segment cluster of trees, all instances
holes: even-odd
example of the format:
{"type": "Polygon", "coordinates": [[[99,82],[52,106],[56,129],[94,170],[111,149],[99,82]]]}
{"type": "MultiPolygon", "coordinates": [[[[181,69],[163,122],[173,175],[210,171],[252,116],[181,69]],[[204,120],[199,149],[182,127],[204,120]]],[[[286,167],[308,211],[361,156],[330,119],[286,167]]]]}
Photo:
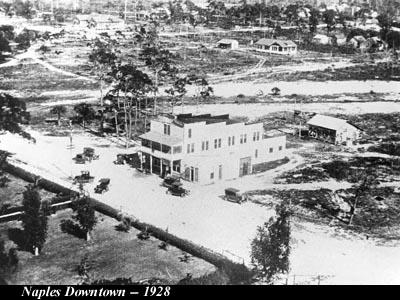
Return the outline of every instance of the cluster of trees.
{"type": "Polygon", "coordinates": [[[187,92],[186,85],[193,85],[197,87],[197,92],[192,98],[197,103],[210,97],[213,92],[204,75],[192,73],[182,75],[177,66],[178,57],[162,46],[158,40],[157,27],[153,26],[147,29],[141,28],[130,43],[138,45],[141,49],[138,54],[132,52],[122,53],[120,44],[105,33],[101,35],[90,45],[91,49],[89,60],[93,73],[99,81],[100,97],[100,109],[96,112],[92,106],[84,103],[77,105],[74,109],[81,118],[83,123],[97,116],[100,120],[100,130],[103,131],[103,123],[107,122],[114,127],[118,135],[124,132],[126,139],[126,146],[129,147],[131,137],[139,131],[146,131],[149,115],[158,115],[160,106],[164,113],[171,110],[164,111],[166,98],[172,110],[180,102],[183,106],[183,100],[187,92]],[[165,96],[161,95],[160,86],[165,88],[165,96]],[[106,84],[110,87],[104,92],[106,84]],[[163,103],[158,103],[159,99],[163,99],[163,103]],[[148,109],[150,105],[153,109],[148,109]]]}
{"type": "Polygon", "coordinates": [[[4,13],[10,17],[14,16],[15,15],[23,17],[27,19],[28,20],[32,19],[35,15],[36,11],[34,8],[34,3],[30,1],[18,0],[11,1],[13,2],[0,1],[0,8],[4,13]]]}

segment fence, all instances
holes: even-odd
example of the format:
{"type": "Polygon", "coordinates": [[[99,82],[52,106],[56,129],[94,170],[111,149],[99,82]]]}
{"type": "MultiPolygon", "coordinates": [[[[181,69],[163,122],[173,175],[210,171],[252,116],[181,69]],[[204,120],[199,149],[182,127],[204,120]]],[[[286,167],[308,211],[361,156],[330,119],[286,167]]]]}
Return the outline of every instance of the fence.
{"type": "Polygon", "coordinates": [[[298,274],[294,274],[292,275],[288,275],[285,280],[285,285],[321,285],[322,282],[327,279],[334,276],[330,275],[308,275],[298,274]]]}
{"type": "MultiPolygon", "coordinates": [[[[90,198],[96,211],[103,214],[118,220],[127,219],[132,227],[142,231],[146,231],[159,240],[167,242],[171,245],[176,247],[192,255],[208,262],[225,271],[233,284],[249,280],[251,273],[249,269],[244,265],[231,260],[225,256],[212,250],[193,243],[191,241],[182,239],[150,224],[141,222],[135,217],[123,214],[120,210],[114,208],[104,203],[91,198],[90,198]]],[[[11,164],[5,163],[5,170],[13,175],[23,179],[29,182],[35,182],[42,188],[54,193],[67,195],[72,198],[78,193],[76,192],[41,177],[39,181],[37,176],[11,164]]],[[[66,203],[55,203],[54,206],[59,209],[65,207],[66,203]]],[[[21,214],[21,212],[16,212],[16,214],[21,214]]],[[[20,216],[11,216],[17,218],[20,216]]]]}

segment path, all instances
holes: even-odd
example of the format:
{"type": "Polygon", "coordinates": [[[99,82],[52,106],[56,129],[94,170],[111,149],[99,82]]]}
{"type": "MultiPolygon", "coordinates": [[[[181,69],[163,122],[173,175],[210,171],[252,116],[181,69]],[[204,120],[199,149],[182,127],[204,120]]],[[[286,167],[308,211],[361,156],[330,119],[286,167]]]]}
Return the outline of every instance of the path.
{"type": "Polygon", "coordinates": [[[2,68],[16,66],[23,63],[22,60],[32,60],[34,64],[35,63],[39,64],[50,71],[58,73],[67,76],[79,79],[86,81],[94,82],[98,81],[92,78],[79,75],[63,70],[52,65],[38,58],[38,54],[36,52],[40,47],[42,45],[38,44],[34,44],[36,45],[31,46],[26,52],[15,56],[14,59],[11,60],[3,64],[0,64],[0,68],[2,68]]]}

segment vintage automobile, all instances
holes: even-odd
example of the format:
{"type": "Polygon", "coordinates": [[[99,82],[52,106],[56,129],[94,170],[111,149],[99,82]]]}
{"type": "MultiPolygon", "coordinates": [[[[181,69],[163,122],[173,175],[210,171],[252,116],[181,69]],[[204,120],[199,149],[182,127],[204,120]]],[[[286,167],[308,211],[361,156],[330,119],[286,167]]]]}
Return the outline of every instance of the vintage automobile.
{"type": "Polygon", "coordinates": [[[169,175],[170,176],[165,177],[162,183],[160,184],[163,186],[169,188],[174,184],[178,185],[182,185],[182,183],[180,181],[180,177],[177,177],[169,175]]]}
{"type": "Polygon", "coordinates": [[[189,195],[190,191],[186,189],[185,189],[180,185],[183,185],[179,182],[171,184],[171,185],[166,192],[168,194],[170,194],[176,196],[185,197],[183,196],[189,195]]]}
{"type": "Polygon", "coordinates": [[[85,156],[82,154],[76,154],[76,156],[72,159],[74,160],[76,164],[84,164],[88,161],[90,160],[85,156]]]}
{"type": "Polygon", "coordinates": [[[97,193],[101,194],[109,190],[110,179],[108,178],[103,178],[99,180],[99,184],[95,187],[94,192],[97,193]]]}
{"type": "Polygon", "coordinates": [[[124,165],[126,162],[126,158],[125,154],[119,154],[118,153],[117,158],[113,163],[117,165],[124,165]]]}
{"type": "Polygon", "coordinates": [[[90,160],[97,160],[99,159],[99,155],[97,155],[96,156],[95,151],[94,149],[89,147],[85,147],[83,150],[83,156],[87,157],[90,160]]]}
{"type": "Polygon", "coordinates": [[[81,175],[75,176],[73,183],[75,184],[80,183],[88,183],[93,182],[94,178],[93,176],[90,176],[90,172],[86,170],[82,171],[81,170],[81,175]]]}
{"type": "Polygon", "coordinates": [[[240,190],[233,188],[229,188],[225,189],[225,194],[223,198],[228,201],[234,202],[240,204],[243,202],[247,201],[247,197],[241,193],[240,194],[240,190]]]}

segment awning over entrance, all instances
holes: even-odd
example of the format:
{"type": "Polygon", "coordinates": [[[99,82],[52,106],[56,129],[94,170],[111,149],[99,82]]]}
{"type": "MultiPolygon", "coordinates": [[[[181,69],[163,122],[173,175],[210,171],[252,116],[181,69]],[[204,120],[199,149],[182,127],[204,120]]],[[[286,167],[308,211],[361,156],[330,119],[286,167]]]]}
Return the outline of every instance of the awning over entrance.
{"type": "Polygon", "coordinates": [[[140,136],[141,139],[147,140],[159,143],[163,145],[170,146],[170,147],[182,144],[183,140],[182,139],[163,134],[156,132],[149,132],[140,136]]]}

